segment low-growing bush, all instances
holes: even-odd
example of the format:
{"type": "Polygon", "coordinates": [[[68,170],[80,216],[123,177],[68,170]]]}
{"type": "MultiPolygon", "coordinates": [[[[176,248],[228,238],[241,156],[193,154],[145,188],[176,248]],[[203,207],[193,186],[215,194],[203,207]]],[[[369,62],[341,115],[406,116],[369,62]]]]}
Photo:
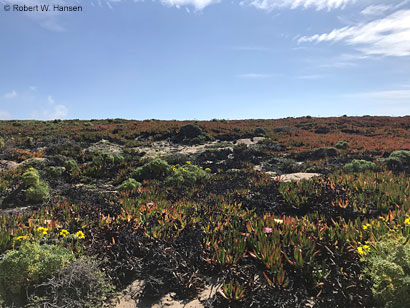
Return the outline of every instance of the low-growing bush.
{"type": "Polygon", "coordinates": [[[93,258],[82,257],[68,266],[57,271],[55,275],[46,282],[38,286],[31,298],[27,307],[34,308],[50,308],[54,307],[65,308],[98,308],[103,307],[106,300],[114,294],[114,286],[108,280],[106,276],[102,271],[98,269],[98,263],[93,258]]]}
{"type": "Polygon", "coordinates": [[[338,149],[348,149],[350,145],[349,144],[347,141],[338,141],[335,146],[338,149]]]}
{"type": "Polygon", "coordinates": [[[24,187],[29,188],[27,187],[39,185],[40,181],[38,170],[37,170],[33,168],[29,168],[22,176],[22,182],[24,186],[24,187]]]}
{"type": "Polygon", "coordinates": [[[410,292],[410,243],[408,243],[408,238],[396,235],[391,235],[382,240],[375,242],[373,246],[368,248],[368,252],[364,257],[367,263],[366,268],[364,272],[370,277],[373,282],[373,286],[372,290],[376,300],[385,308],[400,308],[409,306],[409,300],[408,296],[410,292]]]}
{"type": "Polygon", "coordinates": [[[130,178],[126,180],[119,185],[118,188],[119,191],[133,191],[140,187],[141,187],[141,183],[136,181],[134,178],[130,178]]]}
{"type": "Polygon", "coordinates": [[[410,169],[410,151],[404,150],[396,150],[398,151],[393,151],[389,156],[389,157],[382,160],[382,161],[387,167],[388,168],[392,170],[396,170],[400,171],[410,169]]]}
{"type": "Polygon", "coordinates": [[[80,171],[80,170],[77,163],[74,159],[69,159],[64,162],[64,166],[66,170],[70,175],[71,176],[75,176],[79,175],[80,171]]]}
{"type": "Polygon", "coordinates": [[[61,176],[62,176],[63,172],[63,168],[61,167],[56,166],[52,166],[47,169],[47,175],[52,178],[57,178],[61,176]]]}
{"type": "Polygon", "coordinates": [[[343,169],[347,172],[359,172],[372,171],[377,169],[377,165],[375,163],[368,161],[364,160],[360,160],[354,159],[353,161],[344,165],[343,169]]]}
{"type": "Polygon", "coordinates": [[[19,298],[24,297],[23,291],[28,287],[43,281],[55,273],[56,271],[72,262],[75,258],[72,252],[65,248],[53,245],[41,245],[37,243],[28,243],[22,246],[17,250],[9,251],[0,262],[0,296],[3,300],[8,301],[12,300],[16,297],[19,298]]]}
{"type": "Polygon", "coordinates": [[[49,187],[47,183],[43,181],[41,181],[36,185],[30,186],[25,192],[26,201],[34,203],[38,203],[43,201],[49,197],[49,187]]]}
{"type": "Polygon", "coordinates": [[[171,185],[178,186],[192,186],[206,178],[208,173],[201,168],[195,165],[192,165],[189,161],[188,163],[182,166],[173,167],[173,174],[166,179],[166,182],[171,185]]]}
{"type": "Polygon", "coordinates": [[[160,180],[164,179],[172,173],[172,169],[170,165],[165,161],[159,158],[157,158],[145,164],[141,167],[136,168],[132,173],[131,175],[135,180],[140,181],[150,179],[156,179],[160,180]]]}
{"type": "Polygon", "coordinates": [[[5,146],[5,142],[4,142],[3,138],[0,137],[0,149],[1,149],[5,146]]]}

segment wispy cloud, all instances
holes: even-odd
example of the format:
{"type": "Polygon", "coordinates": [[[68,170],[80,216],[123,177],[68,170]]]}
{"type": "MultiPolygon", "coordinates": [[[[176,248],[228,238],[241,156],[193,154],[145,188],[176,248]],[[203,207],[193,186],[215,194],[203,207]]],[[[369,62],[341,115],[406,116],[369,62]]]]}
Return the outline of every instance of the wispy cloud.
{"type": "Polygon", "coordinates": [[[64,105],[55,103],[55,100],[50,94],[47,98],[47,102],[46,107],[43,102],[43,107],[39,110],[33,112],[31,116],[36,119],[52,120],[55,119],[65,119],[68,114],[68,108],[64,105]]]}
{"type": "Polygon", "coordinates": [[[364,24],[336,29],[328,33],[320,34],[316,34],[312,36],[305,36],[298,39],[298,43],[311,42],[344,42],[345,44],[355,46],[356,49],[367,55],[400,56],[410,56],[410,10],[400,10],[384,18],[380,19],[364,24]]]}
{"type": "Polygon", "coordinates": [[[3,97],[5,99],[12,99],[16,97],[17,97],[18,93],[14,90],[10,92],[4,94],[3,97]]]}
{"type": "Polygon", "coordinates": [[[342,9],[346,7],[346,5],[357,2],[354,0],[245,0],[240,2],[242,6],[243,5],[250,5],[255,7],[261,9],[269,11],[280,8],[287,8],[291,9],[302,8],[312,8],[317,10],[321,10],[328,9],[326,10],[338,9],[342,9]]]}
{"type": "Polygon", "coordinates": [[[362,15],[369,16],[378,16],[383,15],[388,12],[396,10],[400,8],[409,3],[410,3],[410,0],[404,0],[394,5],[393,3],[385,4],[386,3],[380,4],[375,4],[368,6],[364,9],[361,12],[362,15]]]}
{"type": "Polygon", "coordinates": [[[238,47],[233,47],[233,50],[244,51],[265,51],[269,50],[268,48],[259,46],[242,46],[238,47]]]}
{"type": "Polygon", "coordinates": [[[305,75],[297,76],[297,79],[310,80],[314,80],[321,79],[325,77],[324,75],[314,74],[310,75],[305,75]]]}
{"type": "MultiPolygon", "coordinates": [[[[387,101],[394,102],[400,101],[404,101],[409,102],[410,100],[410,90],[408,89],[396,89],[394,90],[375,91],[369,92],[364,92],[349,94],[345,95],[348,97],[364,98],[371,99],[387,101]]],[[[410,105],[409,103],[409,107],[410,109],[410,105]]]]}
{"type": "Polygon", "coordinates": [[[206,7],[212,4],[218,3],[221,1],[219,0],[161,0],[161,3],[168,6],[174,6],[178,8],[184,6],[191,6],[195,8],[195,10],[202,10],[206,7]]]}
{"type": "Polygon", "coordinates": [[[235,75],[235,77],[243,79],[261,79],[270,78],[278,75],[274,74],[270,74],[252,73],[248,73],[246,74],[241,74],[235,75]]]}

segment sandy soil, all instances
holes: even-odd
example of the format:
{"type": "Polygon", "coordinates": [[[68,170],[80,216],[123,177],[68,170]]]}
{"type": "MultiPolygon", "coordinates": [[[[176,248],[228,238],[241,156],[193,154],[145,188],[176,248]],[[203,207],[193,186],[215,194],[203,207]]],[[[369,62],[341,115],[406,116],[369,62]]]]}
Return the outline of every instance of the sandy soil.
{"type": "Polygon", "coordinates": [[[285,174],[274,178],[277,179],[279,181],[284,182],[297,181],[305,179],[312,179],[310,178],[321,176],[321,174],[317,173],[293,173],[289,174],[285,174]]]}
{"type": "Polygon", "coordinates": [[[140,300],[139,297],[143,291],[144,281],[140,280],[136,280],[116,299],[113,302],[110,306],[116,308],[161,308],[165,307],[172,308],[201,308],[205,307],[201,303],[201,301],[204,301],[214,296],[220,286],[221,285],[209,285],[204,288],[197,298],[185,301],[175,299],[175,293],[169,293],[164,296],[160,299],[156,301],[150,300],[148,299],[144,300],[140,300]]]}

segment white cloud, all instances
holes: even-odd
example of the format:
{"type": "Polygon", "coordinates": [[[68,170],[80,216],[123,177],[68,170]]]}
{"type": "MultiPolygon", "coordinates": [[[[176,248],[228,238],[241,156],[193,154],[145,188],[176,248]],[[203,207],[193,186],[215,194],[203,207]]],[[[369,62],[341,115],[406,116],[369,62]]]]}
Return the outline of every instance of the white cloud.
{"type": "Polygon", "coordinates": [[[11,116],[9,112],[4,110],[0,110],[0,120],[7,120],[11,119],[11,116]]]}
{"type": "Polygon", "coordinates": [[[68,114],[68,109],[65,105],[59,104],[55,105],[55,100],[50,94],[47,98],[47,103],[43,105],[41,109],[37,111],[34,111],[31,116],[35,119],[49,120],[60,119],[65,119],[68,114]]]}
{"type": "Polygon", "coordinates": [[[178,8],[182,6],[192,6],[197,10],[202,10],[206,7],[212,4],[218,3],[221,1],[219,0],[161,0],[161,3],[168,6],[174,6],[178,8]]]}
{"type": "Polygon", "coordinates": [[[325,77],[324,75],[302,75],[297,77],[298,79],[309,80],[314,80],[321,79],[325,77]]]}
{"type": "Polygon", "coordinates": [[[346,5],[357,2],[355,0],[245,0],[241,1],[241,5],[251,5],[257,8],[270,11],[274,9],[283,8],[288,8],[292,9],[301,8],[313,8],[317,10],[321,10],[325,9],[329,10],[334,9],[343,9],[346,5]]]}
{"type": "Polygon", "coordinates": [[[410,56],[410,10],[400,10],[384,18],[367,23],[335,29],[328,33],[320,34],[316,34],[312,36],[305,36],[298,39],[298,43],[309,42],[342,42],[356,47],[356,49],[367,55],[398,56],[410,56]]]}
{"type": "Polygon", "coordinates": [[[274,76],[276,76],[272,74],[268,74],[252,73],[246,73],[248,74],[243,74],[235,75],[235,77],[245,79],[260,79],[269,78],[274,76]]]}
{"type": "Polygon", "coordinates": [[[62,105],[56,105],[51,113],[49,113],[47,117],[50,119],[61,119],[66,117],[68,113],[68,109],[66,106],[62,105]]]}
{"type": "MultiPolygon", "coordinates": [[[[404,101],[409,102],[410,100],[410,90],[406,89],[401,89],[397,90],[388,90],[380,91],[366,92],[350,94],[349,94],[345,96],[352,97],[365,98],[379,100],[387,101],[391,102],[398,101],[404,101]]],[[[409,103],[409,107],[410,109],[410,105],[409,103]]]]}
{"type": "Polygon", "coordinates": [[[363,10],[362,9],[361,14],[368,16],[375,16],[382,15],[386,12],[392,8],[392,6],[388,5],[370,5],[363,10]]]}
{"type": "Polygon", "coordinates": [[[12,99],[16,97],[18,95],[16,91],[14,89],[13,91],[6,93],[5,93],[3,97],[6,99],[12,99]]]}
{"type": "Polygon", "coordinates": [[[54,104],[55,102],[55,101],[51,95],[49,95],[48,98],[48,103],[50,104],[54,104]]]}
{"type": "Polygon", "coordinates": [[[402,88],[389,90],[375,91],[357,93],[349,94],[344,95],[344,97],[350,100],[354,99],[368,105],[369,110],[385,115],[389,114],[400,115],[410,115],[410,89],[403,87],[402,88]]]}

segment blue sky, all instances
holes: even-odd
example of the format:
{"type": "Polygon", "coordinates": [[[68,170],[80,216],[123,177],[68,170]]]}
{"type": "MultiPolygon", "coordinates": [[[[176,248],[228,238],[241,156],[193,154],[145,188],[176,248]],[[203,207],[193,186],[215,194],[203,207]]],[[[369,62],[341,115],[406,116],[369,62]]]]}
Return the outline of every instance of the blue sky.
{"type": "Polygon", "coordinates": [[[289,116],[394,115],[410,115],[410,0],[156,0],[88,0],[84,1],[0,0],[0,119],[66,119],[115,118],[138,119],[213,119],[281,118],[289,116]],[[83,12],[5,12],[2,7],[8,4],[31,5],[46,4],[82,5],[83,12]]]}

